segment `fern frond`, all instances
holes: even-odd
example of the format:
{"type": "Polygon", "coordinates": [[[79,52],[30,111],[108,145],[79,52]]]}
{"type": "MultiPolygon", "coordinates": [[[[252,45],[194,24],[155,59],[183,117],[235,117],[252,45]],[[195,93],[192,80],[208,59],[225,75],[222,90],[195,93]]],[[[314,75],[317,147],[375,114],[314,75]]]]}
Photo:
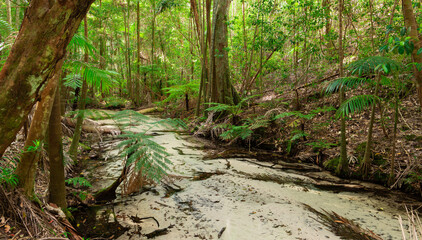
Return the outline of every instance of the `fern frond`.
{"type": "Polygon", "coordinates": [[[376,102],[380,100],[380,98],[374,95],[359,95],[350,98],[343,103],[337,111],[338,116],[347,116],[354,113],[359,112],[360,112],[376,103],[376,102]]]}
{"type": "Polygon", "coordinates": [[[287,147],[286,149],[287,153],[290,153],[293,143],[301,138],[308,136],[308,135],[310,135],[302,131],[295,131],[297,132],[293,137],[288,140],[287,147]]]}

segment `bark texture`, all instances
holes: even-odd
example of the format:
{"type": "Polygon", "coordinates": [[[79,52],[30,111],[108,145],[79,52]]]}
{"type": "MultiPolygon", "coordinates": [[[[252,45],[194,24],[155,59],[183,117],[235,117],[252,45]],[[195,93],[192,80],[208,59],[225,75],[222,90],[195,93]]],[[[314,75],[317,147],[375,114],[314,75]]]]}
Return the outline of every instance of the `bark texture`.
{"type": "Polygon", "coordinates": [[[50,162],[50,170],[49,193],[49,202],[54,203],[63,209],[65,209],[67,205],[66,200],[65,177],[62,141],[61,114],[60,105],[61,107],[60,98],[60,89],[57,89],[55,96],[54,103],[51,113],[49,124],[48,149],[48,154],[50,162]]]}
{"type": "Polygon", "coordinates": [[[16,134],[22,126],[24,117],[29,113],[36,100],[54,73],[56,68],[61,66],[61,60],[65,55],[67,46],[77,29],[81,21],[86,14],[90,6],[94,0],[60,0],[56,1],[44,0],[32,0],[25,14],[19,33],[3,68],[0,73],[0,120],[1,124],[0,129],[0,157],[13,140],[16,134]]]}

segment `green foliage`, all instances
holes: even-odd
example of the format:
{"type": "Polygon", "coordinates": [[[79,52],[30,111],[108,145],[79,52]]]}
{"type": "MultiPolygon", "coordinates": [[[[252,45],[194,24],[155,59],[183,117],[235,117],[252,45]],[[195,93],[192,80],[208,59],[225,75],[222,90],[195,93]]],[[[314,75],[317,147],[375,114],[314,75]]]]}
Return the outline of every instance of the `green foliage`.
{"type": "Polygon", "coordinates": [[[224,140],[233,140],[239,138],[240,138],[243,140],[244,140],[252,135],[253,131],[248,127],[251,127],[247,125],[237,126],[229,124],[219,124],[221,125],[217,125],[213,128],[219,128],[224,127],[226,130],[219,136],[224,140]]]}
{"type": "Polygon", "coordinates": [[[118,144],[118,147],[122,149],[121,154],[122,157],[128,157],[126,162],[126,166],[131,166],[129,165],[134,164],[136,171],[142,171],[143,176],[147,177],[149,179],[159,182],[163,176],[165,176],[171,162],[168,158],[169,155],[164,147],[158,144],[151,140],[151,136],[149,136],[144,133],[129,133],[118,136],[121,138],[126,138],[122,142],[118,144]]]}
{"type": "Polygon", "coordinates": [[[83,177],[73,177],[75,178],[66,179],[65,182],[70,185],[73,185],[75,187],[81,187],[79,186],[86,187],[92,187],[91,183],[86,179],[83,177]]]}
{"type": "Polygon", "coordinates": [[[344,87],[351,88],[356,88],[356,87],[361,85],[364,83],[369,83],[371,80],[367,78],[347,77],[342,77],[330,82],[326,89],[326,93],[334,93],[338,91],[342,88],[344,87]]]}
{"type": "Polygon", "coordinates": [[[287,142],[286,152],[289,153],[291,152],[292,147],[295,143],[295,142],[301,138],[308,137],[306,136],[310,135],[302,131],[298,130],[294,130],[292,133],[294,134],[287,142]]]}
{"type": "Polygon", "coordinates": [[[118,125],[124,134],[120,135],[119,138],[125,139],[119,143],[117,147],[121,150],[120,153],[122,157],[127,157],[126,166],[134,165],[134,171],[141,171],[142,175],[149,179],[158,182],[164,176],[165,176],[171,162],[168,158],[169,155],[164,147],[151,140],[152,136],[147,134],[149,130],[158,125],[168,128],[186,128],[186,124],[181,119],[166,119],[155,121],[153,121],[148,117],[135,111],[129,110],[124,110],[111,115],[111,117],[118,125]],[[138,126],[143,125],[146,129],[139,133],[133,131],[130,127],[134,125],[138,126]]]}
{"type": "MultiPolygon", "coordinates": [[[[103,92],[108,92],[111,88],[117,84],[117,82],[114,78],[118,77],[118,73],[114,71],[106,70],[101,69],[94,66],[89,63],[84,62],[75,60],[67,64],[65,67],[71,71],[73,75],[80,76],[85,79],[89,85],[93,85],[98,89],[103,92]]],[[[80,82],[78,86],[83,86],[80,82]]]]}
{"type": "Polygon", "coordinates": [[[112,97],[107,97],[103,99],[106,102],[105,107],[108,108],[122,108],[126,106],[127,100],[123,98],[114,96],[110,96],[112,97]]]}
{"type": "Polygon", "coordinates": [[[82,83],[83,84],[81,75],[73,73],[71,74],[69,74],[63,79],[64,81],[63,85],[67,87],[69,87],[73,89],[80,88],[82,87],[82,83]]]}
{"type": "Polygon", "coordinates": [[[316,142],[312,142],[305,144],[311,146],[315,152],[319,152],[325,149],[329,149],[333,147],[337,146],[337,144],[326,142],[327,141],[323,139],[321,140],[317,140],[316,142]]]}
{"type": "Polygon", "coordinates": [[[259,95],[253,95],[242,99],[237,105],[231,105],[220,103],[205,103],[212,106],[206,109],[206,111],[210,112],[225,113],[230,114],[232,118],[238,115],[243,112],[242,107],[246,102],[255,97],[259,95]]]}
{"type": "Polygon", "coordinates": [[[333,171],[337,169],[337,167],[339,164],[340,159],[339,157],[335,157],[335,158],[330,159],[324,162],[323,164],[326,169],[329,170],[333,171]]]}
{"type": "Polygon", "coordinates": [[[41,150],[42,142],[38,140],[34,140],[33,143],[33,145],[26,147],[28,148],[23,151],[24,152],[36,152],[41,150]]]}
{"type": "Polygon", "coordinates": [[[14,173],[14,169],[12,168],[4,167],[0,167],[0,184],[3,185],[13,188],[17,186],[18,182],[17,174],[16,176],[14,173]]]}
{"type": "Polygon", "coordinates": [[[186,84],[174,85],[163,89],[168,95],[168,97],[160,103],[164,104],[173,101],[175,101],[184,97],[185,97],[185,94],[194,94],[195,97],[198,94],[199,90],[199,83],[193,81],[186,84]]]}
{"type": "Polygon", "coordinates": [[[378,101],[380,101],[380,98],[374,95],[359,95],[348,99],[340,106],[337,112],[338,116],[347,116],[354,113],[359,112],[360,112],[376,103],[378,101]]]}
{"type": "Polygon", "coordinates": [[[376,73],[377,71],[381,71],[381,70],[385,73],[390,73],[390,72],[398,70],[402,68],[401,64],[387,57],[379,56],[373,56],[365,58],[352,62],[348,67],[349,71],[350,69],[351,74],[356,74],[359,76],[365,76],[376,73]]]}
{"type": "MultiPolygon", "coordinates": [[[[9,36],[13,31],[13,27],[6,21],[0,18],[0,35],[1,35],[3,39],[9,36]]],[[[1,51],[1,46],[0,49],[1,51]]]]}
{"type": "Polygon", "coordinates": [[[78,33],[75,33],[68,46],[68,49],[80,49],[84,50],[84,52],[88,53],[90,56],[95,58],[96,56],[97,51],[96,49],[91,42],[82,35],[78,33]]]}

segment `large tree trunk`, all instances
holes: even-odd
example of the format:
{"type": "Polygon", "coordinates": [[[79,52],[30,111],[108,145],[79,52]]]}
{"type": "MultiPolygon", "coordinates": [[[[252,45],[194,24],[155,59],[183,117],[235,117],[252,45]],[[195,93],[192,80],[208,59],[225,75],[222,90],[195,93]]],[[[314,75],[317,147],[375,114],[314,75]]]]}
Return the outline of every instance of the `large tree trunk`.
{"type": "Polygon", "coordinates": [[[230,78],[228,55],[228,31],[227,26],[229,2],[228,0],[215,0],[213,10],[213,21],[211,41],[210,58],[210,72],[211,70],[210,92],[211,102],[228,104],[231,105],[236,104],[240,101],[237,93],[231,83],[230,78]]]}
{"type": "Polygon", "coordinates": [[[0,129],[0,157],[13,140],[21,127],[24,119],[29,113],[34,104],[47,84],[47,80],[51,78],[55,71],[56,67],[60,68],[62,65],[61,59],[65,56],[67,46],[74,34],[83,18],[94,0],[68,0],[66,1],[32,0],[27,10],[22,23],[20,31],[8,57],[0,73],[0,120],[1,124],[0,129]]]}
{"type": "Polygon", "coordinates": [[[48,149],[48,153],[50,164],[50,170],[49,193],[49,202],[53,203],[65,210],[67,206],[66,199],[65,179],[64,162],[63,156],[62,137],[61,118],[60,101],[60,88],[58,87],[55,95],[54,104],[51,113],[49,124],[48,149]]]}
{"type": "MultiPolygon", "coordinates": [[[[422,55],[418,55],[417,52],[422,46],[418,31],[418,25],[414,13],[411,0],[402,0],[402,9],[406,28],[410,28],[409,34],[414,44],[414,49],[412,53],[412,61],[422,65],[422,55]]],[[[421,109],[422,107],[422,72],[418,70],[415,65],[413,68],[418,96],[421,109]]]]}
{"type": "Polygon", "coordinates": [[[50,117],[58,82],[62,71],[59,68],[54,76],[48,83],[41,95],[41,100],[37,106],[29,131],[28,137],[26,139],[23,153],[21,157],[15,173],[19,179],[19,185],[23,190],[24,194],[28,197],[32,197],[34,190],[34,184],[36,172],[40,151],[28,151],[28,147],[34,146],[34,142],[37,141],[43,142],[50,117]]]}

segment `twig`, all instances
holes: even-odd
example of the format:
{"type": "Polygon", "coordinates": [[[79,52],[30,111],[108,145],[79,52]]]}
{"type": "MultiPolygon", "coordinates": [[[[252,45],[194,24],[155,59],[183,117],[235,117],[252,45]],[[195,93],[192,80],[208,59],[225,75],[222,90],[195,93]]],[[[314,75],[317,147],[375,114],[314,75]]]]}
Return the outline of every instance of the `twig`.
{"type": "Polygon", "coordinates": [[[20,230],[19,230],[12,239],[13,240],[18,238],[15,237],[18,237],[20,232],[22,231],[20,230]]]}

